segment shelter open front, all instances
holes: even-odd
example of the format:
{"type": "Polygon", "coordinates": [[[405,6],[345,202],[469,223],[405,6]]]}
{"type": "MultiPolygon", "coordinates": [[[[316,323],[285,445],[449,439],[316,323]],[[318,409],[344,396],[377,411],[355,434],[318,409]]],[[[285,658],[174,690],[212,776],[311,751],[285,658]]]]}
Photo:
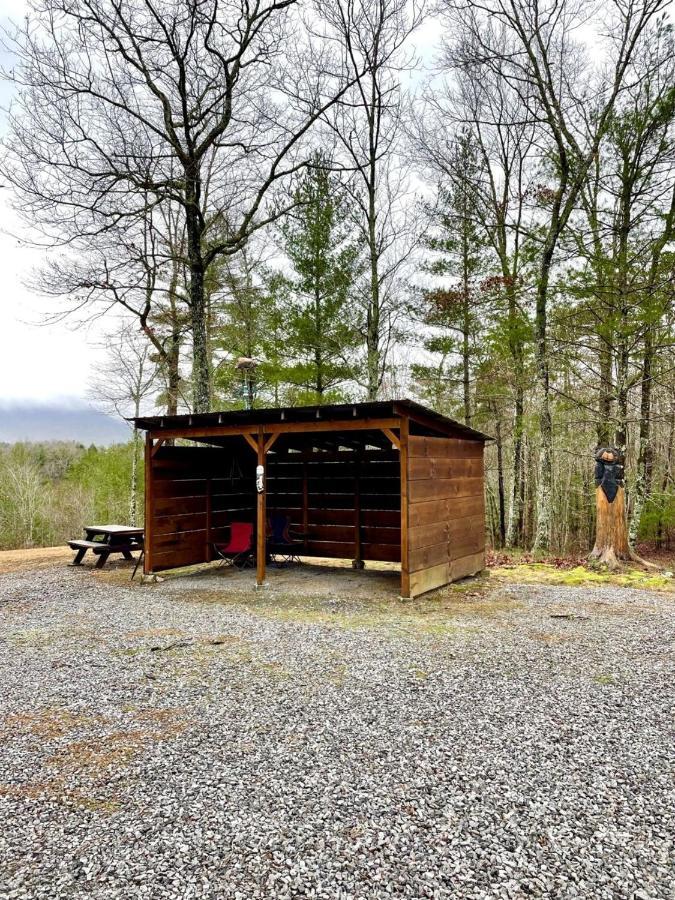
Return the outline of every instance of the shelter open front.
{"type": "Polygon", "coordinates": [[[136,426],[146,429],[145,573],[212,561],[215,557],[214,544],[227,542],[232,522],[249,522],[254,525],[257,581],[264,584],[270,517],[286,517],[299,556],[350,559],[357,565],[369,560],[401,563],[401,596],[413,596],[484,568],[483,446],[486,436],[407,401],[244,411],[136,419],[136,426]],[[179,438],[181,446],[168,445],[179,438]]]}

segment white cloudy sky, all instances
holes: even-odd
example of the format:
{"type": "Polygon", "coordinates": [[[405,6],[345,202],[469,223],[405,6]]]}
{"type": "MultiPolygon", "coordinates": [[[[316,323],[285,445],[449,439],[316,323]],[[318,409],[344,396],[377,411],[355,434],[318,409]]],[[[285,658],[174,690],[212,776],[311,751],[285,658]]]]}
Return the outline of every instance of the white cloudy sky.
{"type": "MultiPolygon", "coordinates": [[[[23,245],[16,235],[23,231],[12,210],[9,188],[0,191],[0,272],[2,277],[0,295],[0,404],[16,401],[82,401],[86,400],[88,379],[105,353],[101,348],[106,330],[112,328],[112,322],[99,320],[84,330],[67,323],[45,325],[40,323],[47,312],[54,312],[54,300],[46,301],[30,291],[26,286],[32,270],[40,265],[45,255],[37,249],[23,245]]],[[[0,26],[21,19],[27,7],[25,0],[0,0],[0,26]]],[[[11,98],[11,86],[0,81],[0,133],[4,132],[4,111],[11,98]]],[[[434,42],[434,26],[426,22],[418,39],[421,48],[428,50],[434,42]]],[[[0,60],[6,64],[7,58],[0,49],[0,60]]]]}
{"type": "MultiPolygon", "coordinates": [[[[104,330],[100,322],[88,329],[76,329],[65,324],[45,326],[34,324],[41,322],[48,308],[45,301],[29,291],[25,284],[33,268],[40,265],[43,253],[22,245],[15,235],[20,229],[10,206],[9,189],[0,191],[0,368],[0,403],[25,400],[52,401],[74,399],[85,400],[87,391],[87,379],[101,357],[100,345],[104,330]]],[[[25,0],[0,0],[0,24],[6,26],[8,19],[20,20],[26,9],[25,0]]],[[[4,131],[4,111],[10,98],[10,85],[0,82],[0,131],[4,131]]],[[[0,52],[0,58],[5,64],[7,58],[0,52]]]]}
{"type": "MultiPolygon", "coordinates": [[[[102,344],[106,330],[112,328],[112,322],[99,320],[85,330],[66,323],[45,325],[40,323],[47,312],[54,312],[54,300],[47,301],[31,292],[26,286],[32,270],[40,266],[44,256],[41,251],[23,245],[17,237],[22,228],[11,209],[10,190],[0,188],[0,271],[1,275],[0,304],[0,406],[17,401],[33,401],[48,402],[86,400],[88,379],[103,356],[102,344]]],[[[6,26],[9,20],[20,21],[28,7],[25,0],[0,0],[0,27],[6,26]]],[[[0,81],[0,135],[4,132],[4,113],[11,96],[11,85],[0,81]]],[[[426,50],[434,43],[433,24],[425,23],[419,44],[426,50]]],[[[0,50],[0,61],[6,65],[9,58],[0,50]]]]}

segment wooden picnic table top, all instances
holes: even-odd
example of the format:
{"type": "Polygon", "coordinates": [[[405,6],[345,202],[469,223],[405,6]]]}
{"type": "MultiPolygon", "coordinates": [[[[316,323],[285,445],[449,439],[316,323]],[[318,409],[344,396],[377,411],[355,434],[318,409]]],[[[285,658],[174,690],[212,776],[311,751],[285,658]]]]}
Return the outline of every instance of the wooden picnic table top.
{"type": "Polygon", "coordinates": [[[98,525],[84,526],[85,532],[89,534],[100,534],[110,536],[134,536],[143,535],[144,531],[143,527],[136,527],[112,524],[106,525],[98,525]]]}

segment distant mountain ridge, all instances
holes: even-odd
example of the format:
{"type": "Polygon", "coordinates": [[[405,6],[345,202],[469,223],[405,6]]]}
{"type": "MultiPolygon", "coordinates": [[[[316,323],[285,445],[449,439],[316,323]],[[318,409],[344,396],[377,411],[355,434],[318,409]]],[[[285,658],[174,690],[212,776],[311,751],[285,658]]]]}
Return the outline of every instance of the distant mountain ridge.
{"type": "Polygon", "coordinates": [[[0,401],[0,443],[13,443],[21,441],[48,441],[52,440],[73,441],[84,444],[108,445],[129,440],[131,432],[128,426],[122,421],[84,404],[75,402],[42,403],[34,401],[0,401]]]}

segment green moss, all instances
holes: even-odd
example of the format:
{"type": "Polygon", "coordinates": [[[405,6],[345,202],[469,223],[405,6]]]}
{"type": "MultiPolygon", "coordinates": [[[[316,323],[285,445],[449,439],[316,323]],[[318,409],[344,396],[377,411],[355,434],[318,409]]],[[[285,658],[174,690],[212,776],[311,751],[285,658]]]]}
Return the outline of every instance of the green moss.
{"type": "Polygon", "coordinates": [[[540,583],[572,586],[609,584],[619,586],[648,590],[675,592],[675,580],[664,575],[642,569],[634,568],[611,572],[606,567],[596,568],[580,566],[565,570],[549,564],[538,563],[536,564],[523,564],[493,569],[491,575],[495,581],[518,583],[540,583]]]}
{"type": "Polygon", "coordinates": [[[616,681],[615,677],[611,674],[602,674],[595,675],[593,679],[597,684],[605,686],[615,685],[616,681]]]}

